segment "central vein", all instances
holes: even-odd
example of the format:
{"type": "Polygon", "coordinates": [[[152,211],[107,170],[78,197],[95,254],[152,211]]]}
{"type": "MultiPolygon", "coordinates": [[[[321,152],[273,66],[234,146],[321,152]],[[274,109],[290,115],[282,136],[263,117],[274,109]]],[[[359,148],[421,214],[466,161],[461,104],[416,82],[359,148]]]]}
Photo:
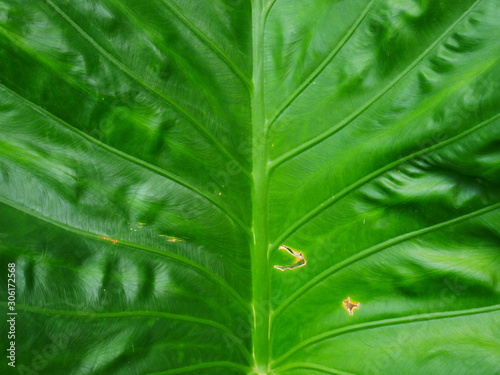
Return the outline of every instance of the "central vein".
{"type": "Polygon", "coordinates": [[[252,109],[252,142],[253,146],[252,167],[253,171],[252,204],[252,223],[253,245],[252,253],[253,305],[253,328],[252,332],[253,342],[254,371],[258,374],[268,374],[269,346],[270,286],[268,260],[268,177],[267,173],[268,155],[266,133],[266,126],[264,96],[264,58],[263,54],[264,40],[264,11],[261,0],[253,0],[252,4],[253,74],[252,109]]]}

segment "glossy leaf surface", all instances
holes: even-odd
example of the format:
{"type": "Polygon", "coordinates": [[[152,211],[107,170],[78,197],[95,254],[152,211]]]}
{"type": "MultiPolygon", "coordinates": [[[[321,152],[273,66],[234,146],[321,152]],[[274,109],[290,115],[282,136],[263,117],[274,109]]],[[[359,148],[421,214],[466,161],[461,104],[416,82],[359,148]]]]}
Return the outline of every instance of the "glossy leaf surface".
{"type": "MultiPolygon", "coordinates": [[[[0,249],[3,317],[7,316],[8,263],[16,262],[16,369],[2,362],[2,374],[265,374],[282,375],[351,374],[490,374],[498,372],[500,304],[500,27],[500,2],[493,0],[436,1],[390,0],[253,0],[80,0],[0,0],[0,249]],[[350,315],[342,305],[348,297],[360,306],[350,315]],[[294,264],[302,266],[282,271],[273,267],[294,264]]],[[[7,342],[7,325],[2,325],[2,341],[7,342]]]]}

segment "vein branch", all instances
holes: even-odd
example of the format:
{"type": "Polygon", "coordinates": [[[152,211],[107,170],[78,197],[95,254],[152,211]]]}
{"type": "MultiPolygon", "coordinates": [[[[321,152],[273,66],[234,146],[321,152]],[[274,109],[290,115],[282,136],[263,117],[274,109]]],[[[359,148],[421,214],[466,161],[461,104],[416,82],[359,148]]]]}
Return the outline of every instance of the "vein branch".
{"type": "Polygon", "coordinates": [[[387,93],[399,82],[407,75],[437,46],[447,37],[451,34],[458,24],[459,24],[469,15],[482,0],[477,0],[474,4],[446,30],[420,55],[403,71],[391,82],[377,94],[356,111],[337,124],[308,141],[283,154],[271,161],[270,166],[271,171],[287,161],[294,158],[324,141],[332,136],[350,124],[387,93]]]}
{"type": "MultiPolygon", "coordinates": [[[[170,252],[157,249],[144,245],[133,242],[121,240],[117,240],[118,245],[150,253],[162,257],[170,258],[171,259],[184,264],[196,270],[212,281],[220,286],[230,294],[246,311],[250,311],[248,304],[239,293],[224,280],[205,267],[189,259],[170,252]]],[[[33,217],[72,233],[95,240],[99,239],[101,235],[80,229],[45,216],[36,211],[27,208],[14,202],[8,200],[4,198],[0,197],[0,202],[6,205],[33,217]]]]}
{"type": "Polygon", "coordinates": [[[172,173],[164,169],[132,156],[104,143],[74,127],[52,113],[39,106],[0,83],[0,87],[25,103],[34,110],[55,121],[73,133],[98,147],[107,151],[138,166],[142,167],[156,174],[164,177],[189,190],[203,199],[207,201],[216,207],[227,216],[246,233],[250,235],[250,229],[239,217],[229,210],[218,201],[193,185],[187,181],[172,173]]]}
{"type": "Polygon", "coordinates": [[[276,241],[270,246],[270,250],[282,243],[292,234],[315,217],[319,215],[338,201],[356,189],[378,177],[384,173],[408,161],[430,152],[435,151],[461,139],[500,119],[500,113],[499,113],[477,125],[447,140],[413,153],[397,160],[371,173],[348,186],[335,195],[327,199],[303,216],[284,231],[276,241]]]}
{"type": "Polygon", "coordinates": [[[184,117],[198,129],[219,151],[222,154],[237,165],[238,167],[247,178],[250,178],[250,174],[241,164],[211,132],[201,122],[188,112],[172,99],[142,79],[112,55],[94,39],[88,34],[60,8],[51,1],[53,0],[43,0],[52,8],[64,19],[106,59],[114,65],[127,76],[144,88],[157,96],[171,106],[176,111],[184,117]]]}
{"type": "Polygon", "coordinates": [[[331,367],[317,364],[313,363],[303,362],[293,362],[283,366],[275,370],[278,374],[279,373],[290,370],[297,369],[306,369],[313,370],[321,372],[328,374],[341,375],[357,375],[355,374],[335,369],[331,367]]]}
{"type": "Polygon", "coordinates": [[[368,14],[371,8],[376,0],[371,0],[367,5],[359,17],[350,29],[341,40],[322,62],[305,80],[280,106],[277,110],[271,117],[269,120],[269,127],[273,126],[281,116],[293,103],[312,83],[326,68],[354,34],[368,14]]]}
{"type": "Polygon", "coordinates": [[[402,317],[381,320],[357,324],[329,331],[315,336],[303,341],[299,344],[292,348],[286,353],[275,361],[274,365],[282,362],[294,354],[306,347],[323,342],[329,339],[354,332],[409,323],[414,323],[418,322],[452,318],[495,312],[500,310],[500,304],[495,305],[455,311],[448,311],[432,313],[418,314],[402,317]]]}
{"type": "Polygon", "coordinates": [[[248,77],[244,74],[241,70],[220,48],[190,20],[182,14],[181,10],[177,8],[177,6],[166,0],[161,0],[177,17],[187,27],[201,40],[221,58],[226,64],[235,74],[247,87],[247,88],[251,88],[251,84],[248,77]]]}
{"type": "Polygon", "coordinates": [[[187,373],[199,370],[209,369],[216,368],[227,368],[240,371],[246,374],[252,371],[248,367],[237,363],[226,361],[216,361],[214,362],[204,362],[189,366],[173,369],[165,371],[152,373],[147,375],[173,375],[187,373]]]}
{"type": "Polygon", "coordinates": [[[296,302],[313,289],[323,281],[339,271],[357,262],[388,248],[409,240],[422,236],[431,232],[445,228],[474,218],[498,209],[500,209],[500,203],[497,203],[461,216],[427,227],[392,238],[386,241],[361,251],[350,257],[330,267],[297,289],[274,310],[272,314],[272,322],[276,321],[278,317],[284,312],[287,307],[296,302]]]}

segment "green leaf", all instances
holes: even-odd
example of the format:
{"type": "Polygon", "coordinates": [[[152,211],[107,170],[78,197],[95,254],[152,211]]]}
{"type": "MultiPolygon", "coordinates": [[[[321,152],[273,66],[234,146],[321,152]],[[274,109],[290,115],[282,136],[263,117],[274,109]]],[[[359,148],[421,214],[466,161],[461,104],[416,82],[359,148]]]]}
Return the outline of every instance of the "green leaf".
{"type": "Polygon", "coordinates": [[[199,374],[204,375],[427,374],[492,374],[498,372],[500,304],[500,31],[500,3],[495,0],[309,0],[93,0],[0,0],[0,231],[2,342],[2,374],[199,374]]]}

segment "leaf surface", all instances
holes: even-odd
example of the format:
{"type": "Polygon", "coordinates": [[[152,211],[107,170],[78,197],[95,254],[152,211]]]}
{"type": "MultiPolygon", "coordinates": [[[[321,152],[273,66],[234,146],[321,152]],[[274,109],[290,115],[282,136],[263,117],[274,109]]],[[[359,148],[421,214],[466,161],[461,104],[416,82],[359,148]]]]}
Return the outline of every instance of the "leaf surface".
{"type": "MultiPolygon", "coordinates": [[[[354,0],[350,1],[244,0],[181,1],[173,0],[132,1],[0,0],[0,247],[2,291],[10,289],[6,265],[16,262],[16,309],[10,311],[6,291],[0,303],[5,314],[16,311],[15,342],[18,374],[250,374],[299,375],[332,374],[492,374],[498,372],[500,296],[500,49],[499,30],[500,4],[495,0],[431,1],[354,0]],[[349,314],[342,303],[348,299],[361,305],[349,314]]],[[[14,374],[5,357],[1,366],[14,374]]]]}

